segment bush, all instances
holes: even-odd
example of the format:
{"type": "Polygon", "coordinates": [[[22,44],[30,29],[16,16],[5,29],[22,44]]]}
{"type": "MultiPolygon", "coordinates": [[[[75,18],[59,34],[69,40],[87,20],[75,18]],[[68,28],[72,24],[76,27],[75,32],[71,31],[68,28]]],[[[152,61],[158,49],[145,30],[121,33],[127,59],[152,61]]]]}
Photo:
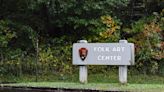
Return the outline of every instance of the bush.
{"type": "Polygon", "coordinates": [[[152,73],[154,74],[158,72],[158,68],[159,68],[160,61],[163,57],[163,47],[162,45],[163,41],[162,30],[164,30],[163,27],[163,16],[161,15],[157,15],[149,18],[145,18],[138,21],[134,24],[133,23],[131,31],[127,34],[133,34],[133,36],[129,38],[128,39],[129,42],[131,42],[135,43],[136,53],[136,68],[140,70],[141,72],[146,73],[152,73]]]}

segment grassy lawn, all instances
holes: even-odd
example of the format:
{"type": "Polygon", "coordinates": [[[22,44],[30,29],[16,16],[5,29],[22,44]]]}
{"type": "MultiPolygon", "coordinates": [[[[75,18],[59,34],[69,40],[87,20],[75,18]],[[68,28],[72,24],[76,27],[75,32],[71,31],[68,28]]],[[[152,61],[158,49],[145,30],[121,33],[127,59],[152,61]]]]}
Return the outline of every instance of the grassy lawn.
{"type": "MultiPolygon", "coordinates": [[[[128,74],[128,83],[133,84],[164,84],[164,76],[160,75],[162,76],[156,75],[151,75],[135,74],[128,74]]],[[[46,82],[44,81],[49,82],[71,82],[75,83],[79,81],[78,74],[66,75],[58,75],[50,74],[47,74],[43,75],[39,75],[38,78],[38,82],[46,82]]],[[[102,74],[104,73],[99,74],[91,73],[88,74],[88,83],[119,83],[118,78],[118,74],[113,72],[108,72],[110,73],[102,74]]],[[[17,76],[8,75],[6,76],[0,76],[0,83],[5,82],[15,82],[19,83],[26,82],[35,82],[36,77],[31,75],[27,75],[17,76]]]]}
{"type": "Polygon", "coordinates": [[[31,87],[43,87],[58,88],[62,88],[77,89],[87,89],[102,90],[108,90],[112,91],[110,90],[121,91],[119,90],[124,91],[129,91],[150,92],[164,92],[164,84],[132,84],[130,83],[126,85],[122,85],[118,83],[93,83],[83,84],[71,82],[26,82],[22,83],[8,84],[1,84],[1,86],[16,86],[31,87]]]}
{"type": "Polygon", "coordinates": [[[128,74],[128,83],[127,85],[123,85],[119,84],[118,78],[118,74],[116,73],[109,72],[108,74],[93,74],[93,73],[88,75],[88,84],[81,84],[79,83],[78,74],[68,75],[40,75],[38,78],[38,82],[34,82],[35,80],[35,76],[27,75],[22,76],[18,77],[10,76],[5,76],[2,78],[0,78],[0,82],[4,82],[6,81],[11,82],[15,82],[17,83],[5,84],[1,84],[1,86],[16,86],[35,87],[43,87],[60,88],[64,88],[75,89],[73,88],[80,89],[86,89],[105,90],[114,90],[129,91],[150,92],[164,92],[164,76],[154,75],[149,75],[137,74],[139,75],[133,74],[128,74]]]}

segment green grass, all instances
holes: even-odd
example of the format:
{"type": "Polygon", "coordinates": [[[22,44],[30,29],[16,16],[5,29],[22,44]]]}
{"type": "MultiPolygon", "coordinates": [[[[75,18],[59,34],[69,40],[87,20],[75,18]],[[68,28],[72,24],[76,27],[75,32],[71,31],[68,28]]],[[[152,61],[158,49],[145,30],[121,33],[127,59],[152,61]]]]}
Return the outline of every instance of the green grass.
{"type": "Polygon", "coordinates": [[[92,83],[84,84],[69,82],[24,82],[24,83],[8,84],[1,84],[1,86],[17,86],[32,87],[43,87],[58,88],[62,88],[77,89],[87,89],[102,90],[112,90],[121,91],[119,90],[124,91],[130,91],[145,92],[164,92],[164,84],[131,84],[131,83],[126,85],[122,85],[118,83],[92,83]]]}
{"type": "MultiPolygon", "coordinates": [[[[154,75],[149,75],[137,74],[139,75],[135,74],[128,74],[128,83],[137,84],[164,84],[164,76],[154,75]]],[[[118,78],[118,74],[113,72],[109,72],[108,74],[104,74],[100,73],[102,74],[89,73],[88,76],[88,82],[91,83],[119,83],[118,78]]],[[[79,81],[78,74],[66,75],[58,75],[49,74],[45,75],[39,75],[38,78],[38,82],[44,82],[42,81],[51,82],[77,82],[79,81]]],[[[35,82],[35,76],[29,75],[23,75],[19,77],[14,76],[10,75],[6,75],[8,76],[0,76],[0,82],[18,82],[16,83],[25,82],[35,82]]]]}
{"type": "Polygon", "coordinates": [[[35,76],[27,75],[23,75],[19,77],[14,76],[10,75],[6,76],[1,76],[0,78],[0,82],[16,82],[18,83],[10,84],[1,84],[1,86],[18,86],[37,87],[43,87],[62,88],[70,88],[85,89],[89,89],[108,90],[124,90],[145,92],[145,90],[149,92],[164,92],[164,76],[154,75],[133,74],[128,74],[128,83],[127,85],[123,85],[119,84],[117,72],[109,72],[107,73],[103,73],[99,74],[91,73],[88,74],[88,84],[80,84],[79,81],[78,74],[66,75],[55,75],[51,74],[39,75],[38,80],[38,82],[35,82],[35,76]]]}

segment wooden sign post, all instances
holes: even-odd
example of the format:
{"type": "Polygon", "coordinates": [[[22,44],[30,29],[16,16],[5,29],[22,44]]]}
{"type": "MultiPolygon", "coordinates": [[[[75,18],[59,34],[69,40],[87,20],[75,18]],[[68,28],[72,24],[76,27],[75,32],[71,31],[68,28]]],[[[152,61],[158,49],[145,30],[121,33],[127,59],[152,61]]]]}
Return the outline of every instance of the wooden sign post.
{"type": "MultiPolygon", "coordinates": [[[[80,65],[79,68],[79,79],[81,83],[87,83],[87,74],[88,76],[87,66],[85,65],[80,65]]],[[[87,40],[80,40],[79,43],[85,43],[83,44],[87,43],[87,40]]]]}
{"type": "MultiPolygon", "coordinates": [[[[119,68],[119,79],[120,83],[125,84],[127,83],[127,65],[120,65],[119,68]]],[[[127,40],[119,40],[119,43],[128,43],[127,40]]]]}

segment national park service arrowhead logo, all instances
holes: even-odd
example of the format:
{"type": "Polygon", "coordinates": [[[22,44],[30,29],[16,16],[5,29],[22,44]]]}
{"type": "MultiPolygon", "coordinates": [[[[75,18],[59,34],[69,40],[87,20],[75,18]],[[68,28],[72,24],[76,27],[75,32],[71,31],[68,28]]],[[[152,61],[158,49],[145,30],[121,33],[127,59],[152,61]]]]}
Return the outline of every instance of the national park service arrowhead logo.
{"type": "Polygon", "coordinates": [[[88,52],[89,51],[85,48],[83,47],[79,49],[79,55],[82,61],[84,61],[86,59],[88,52]]]}

